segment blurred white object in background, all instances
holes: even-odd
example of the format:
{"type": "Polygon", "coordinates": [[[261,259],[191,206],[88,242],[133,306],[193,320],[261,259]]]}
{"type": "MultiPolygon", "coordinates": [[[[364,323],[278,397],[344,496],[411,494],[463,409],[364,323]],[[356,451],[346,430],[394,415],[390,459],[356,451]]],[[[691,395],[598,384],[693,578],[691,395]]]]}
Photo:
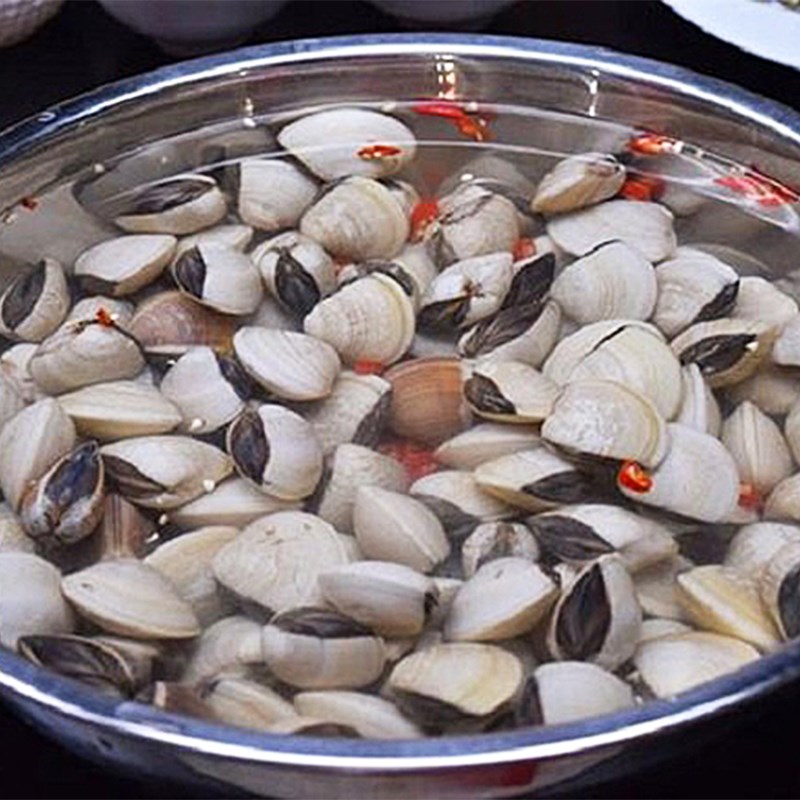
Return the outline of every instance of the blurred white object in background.
{"type": "Polygon", "coordinates": [[[382,10],[398,17],[421,22],[449,22],[460,23],[486,19],[516,0],[372,0],[373,4],[382,10]]]}
{"type": "Polygon", "coordinates": [[[64,0],[0,0],[0,47],[6,47],[17,43],[28,37],[41,25],[55,15],[64,0]]]}
{"type": "Polygon", "coordinates": [[[177,55],[197,54],[230,47],[240,44],[254,28],[277,13],[287,0],[99,0],[109,14],[138,32],[154,39],[167,52],[177,55]]]}

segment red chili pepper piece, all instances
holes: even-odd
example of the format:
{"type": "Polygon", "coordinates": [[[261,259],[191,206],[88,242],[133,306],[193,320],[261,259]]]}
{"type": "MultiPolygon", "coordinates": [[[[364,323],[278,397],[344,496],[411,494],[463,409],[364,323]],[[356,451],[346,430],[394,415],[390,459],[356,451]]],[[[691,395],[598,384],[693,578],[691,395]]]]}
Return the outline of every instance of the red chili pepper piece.
{"type": "Polygon", "coordinates": [[[358,157],[364,160],[375,160],[385,158],[399,156],[402,152],[402,148],[393,145],[379,144],[372,144],[363,147],[357,151],[358,157]]]}
{"type": "Polygon", "coordinates": [[[28,196],[24,196],[20,201],[20,205],[24,208],[30,211],[36,210],[39,204],[39,202],[36,198],[28,196]]]}
{"type": "Polygon", "coordinates": [[[377,361],[361,359],[355,362],[353,366],[353,370],[355,373],[360,375],[381,374],[385,368],[383,364],[377,361]]]}
{"type": "Polygon", "coordinates": [[[461,104],[454,101],[425,101],[414,104],[411,108],[415,113],[427,116],[435,116],[451,121],[461,133],[467,137],[479,142],[487,141],[491,136],[489,125],[493,117],[490,113],[476,110],[474,111],[468,110],[461,104]]]}
{"type": "Polygon", "coordinates": [[[632,152],[647,155],[658,155],[666,153],[679,153],[683,147],[683,142],[679,140],[666,136],[650,132],[636,135],[629,140],[627,147],[632,152]]]}
{"type": "Polygon", "coordinates": [[[651,201],[657,199],[662,196],[666,185],[662,179],[655,176],[635,176],[627,179],[619,192],[619,196],[629,200],[642,201],[651,201]]]}
{"type": "Polygon", "coordinates": [[[410,215],[411,241],[417,241],[421,239],[429,225],[437,219],[440,211],[438,203],[434,198],[429,200],[421,200],[414,205],[410,215]]]}
{"type": "Polygon", "coordinates": [[[742,482],[740,486],[738,505],[744,509],[753,510],[760,512],[763,509],[764,501],[761,495],[752,484],[742,482]]]}
{"type": "Polygon", "coordinates": [[[617,478],[618,483],[623,487],[637,493],[643,494],[649,492],[653,485],[653,480],[651,476],[638,462],[631,460],[627,460],[622,465],[618,473],[617,478]]]}
{"type": "Polygon", "coordinates": [[[105,308],[101,307],[96,311],[96,321],[101,325],[107,327],[114,327],[115,323],[113,317],[105,308]]]}
{"type": "Polygon", "coordinates": [[[771,179],[757,173],[752,172],[738,175],[732,174],[716,178],[713,183],[729,189],[733,192],[753,200],[758,204],[764,207],[774,207],[790,203],[795,203],[800,200],[800,196],[787,187],[771,179]]]}
{"type": "Polygon", "coordinates": [[[517,261],[529,258],[535,255],[537,251],[535,243],[533,239],[526,237],[522,237],[515,242],[512,253],[514,261],[517,261]]]}
{"type": "Polygon", "coordinates": [[[412,482],[437,471],[439,467],[432,450],[405,439],[392,439],[379,445],[379,451],[399,462],[407,471],[409,478],[412,482]]]}

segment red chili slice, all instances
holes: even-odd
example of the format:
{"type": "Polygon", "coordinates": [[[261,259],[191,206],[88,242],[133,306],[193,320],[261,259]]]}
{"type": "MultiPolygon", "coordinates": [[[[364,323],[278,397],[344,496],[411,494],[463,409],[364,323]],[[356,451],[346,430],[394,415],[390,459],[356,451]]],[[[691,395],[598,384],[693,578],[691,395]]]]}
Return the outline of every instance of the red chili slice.
{"type": "Polygon", "coordinates": [[[379,445],[379,451],[397,461],[404,466],[412,482],[439,470],[439,465],[435,458],[433,451],[426,447],[405,439],[391,439],[379,445]]]}
{"type": "Polygon", "coordinates": [[[637,461],[629,460],[623,463],[618,473],[617,478],[619,484],[623,487],[631,491],[642,494],[646,493],[651,490],[653,483],[652,476],[637,461]]]}

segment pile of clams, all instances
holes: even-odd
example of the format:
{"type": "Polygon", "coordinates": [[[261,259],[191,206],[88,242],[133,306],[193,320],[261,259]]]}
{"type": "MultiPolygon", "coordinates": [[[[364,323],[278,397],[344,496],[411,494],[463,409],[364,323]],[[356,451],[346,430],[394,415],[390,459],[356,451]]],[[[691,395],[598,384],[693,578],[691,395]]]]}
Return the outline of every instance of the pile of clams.
{"type": "Polygon", "coordinates": [[[800,317],[796,301],[760,277],[743,277],[710,248],[680,244],[667,202],[627,199],[624,188],[632,173],[624,154],[587,153],[566,158],[536,181],[497,157],[484,158],[438,197],[421,197],[413,182],[416,139],[408,123],[379,111],[344,107],[305,116],[281,127],[275,153],[229,162],[204,174],[179,174],[133,191],[113,220],[117,233],[64,264],[48,258],[20,272],[0,297],[0,332],[8,343],[0,359],[0,641],[37,664],[116,697],[271,733],[403,738],[570,722],[673,696],[749,663],[800,634],[800,317]]]}

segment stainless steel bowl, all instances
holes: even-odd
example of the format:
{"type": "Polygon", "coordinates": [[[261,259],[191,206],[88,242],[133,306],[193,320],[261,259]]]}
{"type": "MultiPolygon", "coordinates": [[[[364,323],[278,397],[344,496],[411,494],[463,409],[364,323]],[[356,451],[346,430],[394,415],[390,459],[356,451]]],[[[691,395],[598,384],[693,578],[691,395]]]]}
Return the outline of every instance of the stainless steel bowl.
{"type": "MultiPolygon", "coordinates": [[[[308,40],[247,49],[173,66],[107,87],[39,114],[0,135],[0,209],[9,209],[14,225],[0,226],[0,281],[12,275],[19,261],[56,249],[66,259],[99,235],[95,221],[74,202],[75,193],[91,204],[93,182],[106,163],[122,151],[139,151],[125,180],[138,180],[199,165],[206,140],[196,133],[234,122],[243,131],[254,111],[285,111],[330,101],[379,102],[392,98],[436,97],[443,88],[471,101],[512,103],[625,123],[687,139],[744,163],[757,163],[762,170],[790,184],[800,184],[800,114],[729,85],[663,64],[586,47],[536,40],[460,35],[399,35],[308,40]],[[54,205],[43,204],[36,227],[16,205],[23,196],[37,195],[55,185],[69,188],[54,205]]],[[[630,711],[570,725],[404,742],[278,737],[166,714],[133,702],[116,702],[35,667],[9,652],[0,652],[0,694],[40,729],[83,755],[155,775],[272,796],[379,797],[398,796],[479,797],[549,790],[565,781],[594,781],[609,768],[630,770],[663,749],[665,740],[751,703],[800,675],[799,641],[737,673],[669,701],[652,702],[630,711]]]]}

